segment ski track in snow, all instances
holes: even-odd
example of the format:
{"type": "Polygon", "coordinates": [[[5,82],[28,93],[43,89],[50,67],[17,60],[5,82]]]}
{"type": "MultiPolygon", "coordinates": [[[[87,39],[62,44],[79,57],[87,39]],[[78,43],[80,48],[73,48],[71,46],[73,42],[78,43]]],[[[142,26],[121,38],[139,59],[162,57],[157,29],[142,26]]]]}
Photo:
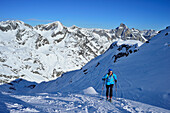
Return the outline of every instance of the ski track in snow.
{"type": "MultiPolygon", "coordinates": [[[[163,112],[167,113],[170,112],[170,111],[165,109],[145,104],[126,99],[120,98],[114,99],[112,103],[109,102],[105,100],[105,97],[101,97],[98,95],[92,95],[76,94],[62,93],[64,94],[58,93],[55,94],[51,93],[41,93],[26,95],[18,95],[14,94],[2,93],[0,97],[3,103],[11,113],[30,112],[62,112],[60,113],[67,112],[79,112],[83,113],[102,112],[119,112],[123,113],[130,112],[134,113],[137,112],[163,112]],[[4,97],[8,97],[9,98],[4,98],[4,97]],[[103,100],[99,99],[103,98],[103,100]]],[[[4,111],[5,113],[4,107],[0,107],[0,111],[2,112],[4,111]]]]}

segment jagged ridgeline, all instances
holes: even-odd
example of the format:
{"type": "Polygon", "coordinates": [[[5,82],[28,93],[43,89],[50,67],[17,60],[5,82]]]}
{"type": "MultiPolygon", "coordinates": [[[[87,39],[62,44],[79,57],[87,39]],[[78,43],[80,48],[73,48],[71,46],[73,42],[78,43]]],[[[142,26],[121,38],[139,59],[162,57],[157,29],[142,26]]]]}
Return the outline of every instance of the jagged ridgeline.
{"type": "MultiPolygon", "coordinates": [[[[30,81],[34,81],[39,82],[51,80],[56,78],[65,72],[73,70],[79,69],[83,66],[88,62],[97,56],[105,52],[113,42],[117,41],[123,44],[123,43],[128,41],[133,40],[140,45],[141,45],[158,33],[154,30],[145,30],[141,31],[135,28],[130,29],[124,24],[120,24],[120,26],[115,29],[105,30],[107,29],[92,29],[80,28],[76,26],[68,27],[63,26],[59,21],[43,25],[38,25],[34,27],[23,22],[18,20],[16,21],[4,21],[0,22],[0,83],[6,83],[13,80],[17,78],[23,78],[30,81]]],[[[117,60],[119,56],[115,56],[116,60],[117,60]]]]}

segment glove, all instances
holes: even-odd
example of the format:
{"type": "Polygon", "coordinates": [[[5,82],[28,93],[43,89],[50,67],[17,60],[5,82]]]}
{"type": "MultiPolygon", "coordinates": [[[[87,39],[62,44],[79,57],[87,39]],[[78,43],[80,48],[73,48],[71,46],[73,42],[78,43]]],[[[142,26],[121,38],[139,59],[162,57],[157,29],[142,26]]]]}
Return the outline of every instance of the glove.
{"type": "Polygon", "coordinates": [[[117,83],[117,80],[114,81],[117,83]]]}

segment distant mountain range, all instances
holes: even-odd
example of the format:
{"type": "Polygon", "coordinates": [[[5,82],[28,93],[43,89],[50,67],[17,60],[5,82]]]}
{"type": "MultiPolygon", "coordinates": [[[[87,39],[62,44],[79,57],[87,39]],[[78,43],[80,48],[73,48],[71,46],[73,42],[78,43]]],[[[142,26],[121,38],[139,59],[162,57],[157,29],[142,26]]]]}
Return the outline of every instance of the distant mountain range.
{"type": "MultiPolygon", "coordinates": [[[[0,83],[6,83],[11,81],[17,78],[23,78],[30,81],[40,82],[44,81],[48,81],[56,78],[62,74],[62,73],[74,70],[79,69],[83,66],[88,62],[97,56],[103,54],[110,46],[113,42],[117,41],[117,45],[128,44],[132,45],[137,43],[139,47],[140,46],[149,40],[159,32],[152,30],[145,30],[141,31],[135,28],[129,29],[125,24],[121,23],[120,26],[115,29],[93,29],[81,28],[76,26],[68,27],[63,26],[59,21],[43,25],[38,25],[34,27],[25,23],[21,21],[1,21],[0,24],[0,83]]],[[[114,56],[117,58],[120,56],[114,56]]]]}

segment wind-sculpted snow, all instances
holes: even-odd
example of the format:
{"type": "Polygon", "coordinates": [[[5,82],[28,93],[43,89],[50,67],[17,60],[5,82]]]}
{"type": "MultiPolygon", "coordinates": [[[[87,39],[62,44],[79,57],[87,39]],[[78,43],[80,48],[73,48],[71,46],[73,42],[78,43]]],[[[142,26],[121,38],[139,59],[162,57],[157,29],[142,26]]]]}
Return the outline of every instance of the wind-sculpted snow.
{"type": "Polygon", "coordinates": [[[141,45],[148,39],[152,37],[157,34],[157,31],[151,30],[146,30],[142,31],[135,29],[129,29],[126,25],[122,24],[117,28],[112,30],[94,29],[90,29],[75,27],[77,26],[67,27],[63,26],[59,21],[43,25],[40,25],[33,27],[21,21],[2,21],[0,24],[0,83],[6,83],[11,81],[17,78],[23,78],[30,81],[40,82],[44,81],[48,81],[57,78],[65,72],[74,70],[79,69],[83,66],[88,62],[97,56],[105,52],[113,42],[117,41],[121,43],[121,44],[126,43],[131,41],[136,44],[141,45]]]}

